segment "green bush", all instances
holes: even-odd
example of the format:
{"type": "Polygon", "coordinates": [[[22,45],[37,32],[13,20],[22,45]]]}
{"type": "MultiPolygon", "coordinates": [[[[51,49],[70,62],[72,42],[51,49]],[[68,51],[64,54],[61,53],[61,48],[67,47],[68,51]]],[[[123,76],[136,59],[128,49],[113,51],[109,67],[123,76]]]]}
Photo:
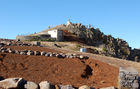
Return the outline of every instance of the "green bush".
{"type": "Polygon", "coordinates": [[[76,47],[79,48],[82,46],[80,44],[76,44],[76,47]]]}
{"type": "Polygon", "coordinates": [[[107,50],[104,46],[102,49],[102,51],[107,52],[107,50]]]}
{"type": "Polygon", "coordinates": [[[124,55],[128,55],[127,49],[123,48],[121,48],[122,51],[124,55]]]}

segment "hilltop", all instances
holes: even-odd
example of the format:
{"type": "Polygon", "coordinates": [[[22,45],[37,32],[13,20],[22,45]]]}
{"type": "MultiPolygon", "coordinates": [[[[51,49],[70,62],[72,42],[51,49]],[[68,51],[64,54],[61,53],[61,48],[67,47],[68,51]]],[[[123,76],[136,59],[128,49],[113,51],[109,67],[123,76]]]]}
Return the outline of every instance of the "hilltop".
{"type": "Polygon", "coordinates": [[[32,34],[25,37],[32,38],[29,40],[35,41],[39,40],[46,41],[50,41],[55,42],[55,39],[47,39],[47,37],[49,37],[48,33],[49,31],[58,30],[63,31],[63,40],[59,40],[62,42],[78,42],[76,43],[81,44],[89,46],[93,46],[95,48],[91,49],[91,48],[89,49],[93,52],[91,53],[98,54],[108,56],[114,57],[122,59],[130,60],[139,62],[140,60],[140,50],[138,49],[132,49],[129,45],[125,40],[119,38],[115,38],[110,35],[106,35],[102,32],[101,32],[99,28],[90,27],[92,26],[90,25],[86,26],[81,24],[82,23],[73,23],[69,21],[65,24],[58,25],[55,27],[50,28],[50,27],[46,30],[42,31],[38,33],[32,34]]]}

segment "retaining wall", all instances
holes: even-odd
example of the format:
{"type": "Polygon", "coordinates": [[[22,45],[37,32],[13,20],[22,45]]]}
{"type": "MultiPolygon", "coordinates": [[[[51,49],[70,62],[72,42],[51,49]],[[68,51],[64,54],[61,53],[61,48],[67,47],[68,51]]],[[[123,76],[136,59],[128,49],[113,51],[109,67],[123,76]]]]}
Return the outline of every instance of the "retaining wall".
{"type": "Polygon", "coordinates": [[[123,89],[139,89],[139,84],[138,80],[139,78],[138,71],[135,69],[131,67],[120,67],[119,78],[119,83],[120,87],[118,88],[123,89]]]}

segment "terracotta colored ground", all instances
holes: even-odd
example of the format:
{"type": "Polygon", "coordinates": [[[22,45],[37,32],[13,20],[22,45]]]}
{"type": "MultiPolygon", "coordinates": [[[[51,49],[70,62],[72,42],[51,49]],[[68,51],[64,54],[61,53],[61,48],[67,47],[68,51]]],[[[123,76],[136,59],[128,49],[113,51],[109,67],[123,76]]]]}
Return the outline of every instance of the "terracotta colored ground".
{"type": "MultiPolygon", "coordinates": [[[[101,87],[116,86],[117,88],[118,69],[119,68],[114,67],[99,61],[91,59],[85,60],[74,59],[70,59],[64,58],[66,59],[60,59],[55,57],[35,56],[20,55],[14,54],[8,54],[0,53],[0,76],[5,77],[3,78],[16,77],[22,77],[27,80],[33,81],[37,83],[42,82],[40,81],[46,80],[53,84],[61,84],[65,85],[68,84],[78,87],[82,85],[87,85],[89,86],[98,88],[101,87]]],[[[55,50],[51,50],[46,48],[41,47],[21,47],[11,46],[12,49],[16,49],[20,50],[27,49],[33,50],[55,52],[55,50]]]]}

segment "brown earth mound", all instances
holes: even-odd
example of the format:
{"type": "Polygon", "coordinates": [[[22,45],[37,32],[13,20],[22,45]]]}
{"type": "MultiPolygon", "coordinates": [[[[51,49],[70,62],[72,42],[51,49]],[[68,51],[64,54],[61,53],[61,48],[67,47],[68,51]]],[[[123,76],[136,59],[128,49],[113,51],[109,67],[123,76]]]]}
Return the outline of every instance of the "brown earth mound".
{"type": "MultiPolygon", "coordinates": [[[[93,87],[99,88],[100,87],[104,87],[113,86],[117,87],[118,69],[119,68],[114,67],[96,60],[90,59],[86,60],[74,59],[66,59],[68,58],[62,59],[54,57],[36,56],[19,55],[15,54],[8,54],[0,53],[0,76],[5,77],[3,78],[16,77],[22,77],[27,80],[33,81],[37,83],[42,82],[40,81],[46,80],[53,84],[57,84],[57,85],[61,84],[64,85],[68,84],[78,87],[82,85],[87,85],[93,87]]],[[[34,50],[43,50],[43,48],[24,47],[24,48],[34,50]]],[[[23,51],[23,47],[18,47],[16,48],[15,46],[15,50],[21,48],[23,51]]],[[[53,52],[55,50],[51,50],[44,48],[44,50],[48,51],[48,50],[53,52]]]]}

